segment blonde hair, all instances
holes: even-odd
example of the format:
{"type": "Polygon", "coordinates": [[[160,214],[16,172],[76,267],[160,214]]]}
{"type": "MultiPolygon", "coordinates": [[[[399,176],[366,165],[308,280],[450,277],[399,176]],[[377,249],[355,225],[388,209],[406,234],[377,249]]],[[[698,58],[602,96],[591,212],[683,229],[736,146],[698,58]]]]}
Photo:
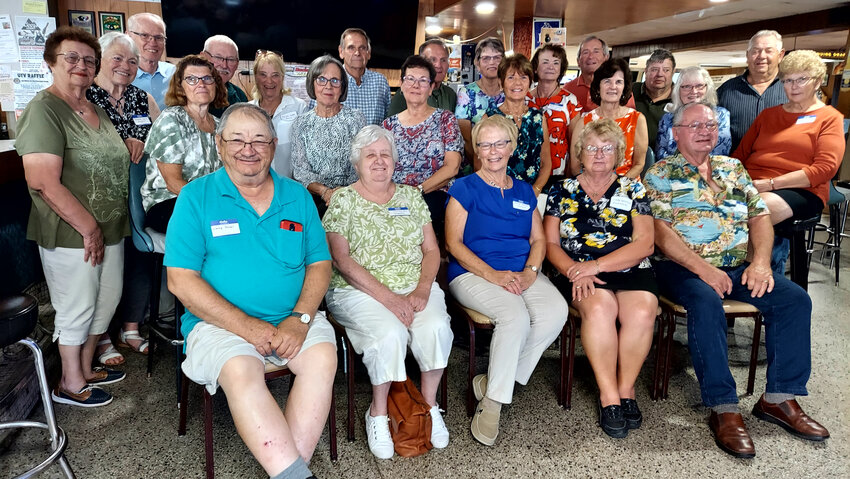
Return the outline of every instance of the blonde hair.
{"type": "Polygon", "coordinates": [[[479,153],[478,138],[483,130],[491,128],[501,130],[507,135],[510,142],[510,155],[516,147],[518,135],[518,130],[516,124],[512,121],[501,115],[494,115],[478,122],[473,128],[471,134],[471,139],[474,151],[476,155],[479,153]]]}
{"type": "Polygon", "coordinates": [[[795,50],[784,56],[779,65],[779,77],[783,78],[790,74],[799,73],[806,73],[818,81],[818,84],[823,81],[827,70],[825,65],[817,53],[811,50],[795,50]]]}
{"type": "Polygon", "coordinates": [[[259,53],[256,58],[253,66],[254,84],[252,91],[252,95],[253,99],[259,101],[261,98],[258,86],[257,77],[260,67],[264,64],[271,64],[281,75],[281,94],[286,95],[291,94],[291,89],[285,87],[285,64],[282,56],[274,52],[266,51],[268,52],[259,53]]]}
{"type": "Polygon", "coordinates": [[[697,66],[691,66],[681,70],[678,80],[673,87],[671,96],[672,102],[665,105],[664,112],[673,112],[683,104],[681,97],[681,86],[686,80],[696,78],[701,80],[705,83],[706,87],[705,93],[703,99],[712,105],[716,106],[718,102],[715,85],[710,75],[704,68],[697,66]]]}
{"type": "Polygon", "coordinates": [[[616,146],[616,155],[614,165],[618,165],[623,161],[626,147],[626,142],[623,131],[615,121],[605,118],[590,122],[582,129],[578,137],[574,146],[574,155],[581,161],[586,142],[590,135],[594,135],[602,140],[615,142],[616,146]]]}

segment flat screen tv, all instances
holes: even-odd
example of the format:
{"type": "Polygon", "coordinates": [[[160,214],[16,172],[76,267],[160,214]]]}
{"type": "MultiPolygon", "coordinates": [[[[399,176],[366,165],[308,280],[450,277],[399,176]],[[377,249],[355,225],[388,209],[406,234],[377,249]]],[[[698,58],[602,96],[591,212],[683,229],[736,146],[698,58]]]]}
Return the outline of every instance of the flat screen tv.
{"type": "Polygon", "coordinates": [[[169,57],[178,57],[202,51],[205,38],[218,34],[227,35],[237,43],[241,60],[252,60],[258,49],[280,51],[287,62],[308,64],[317,57],[327,52],[337,58],[340,33],[348,27],[363,28],[371,38],[372,50],[369,67],[398,69],[409,54],[413,54],[419,0],[161,0],[163,16],[167,26],[167,52],[169,57]]]}

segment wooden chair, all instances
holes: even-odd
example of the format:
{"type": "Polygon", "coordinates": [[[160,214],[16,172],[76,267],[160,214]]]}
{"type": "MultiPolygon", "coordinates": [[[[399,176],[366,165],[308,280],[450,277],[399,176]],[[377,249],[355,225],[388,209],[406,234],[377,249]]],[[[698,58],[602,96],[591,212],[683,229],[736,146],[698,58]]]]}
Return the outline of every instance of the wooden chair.
{"type": "MultiPolygon", "coordinates": [[[[204,386],[202,387],[203,393],[204,426],[205,460],[206,477],[210,479],[214,478],[213,430],[213,410],[212,397],[204,386]]],[[[335,400],[332,392],[328,420],[330,455],[332,461],[336,461],[338,457],[336,433],[337,434],[335,410],[335,400]]],[[[271,380],[288,376],[290,380],[290,390],[295,376],[287,367],[275,365],[265,362],[265,381],[271,380]]],[[[181,393],[183,406],[180,410],[180,423],[178,435],[185,435],[186,427],[187,404],[189,379],[184,376],[181,393]]]]}
{"type": "MultiPolygon", "coordinates": [[[[676,323],[675,317],[687,318],[687,311],[683,306],[672,301],[662,295],[659,300],[663,314],[667,316],[667,327],[664,336],[658,338],[657,344],[659,348],[656,355],[656,370],[662,373],[654,375],[653,394],[653,399],[666,399],[668,395],[668,389],[671,366],[671,351],[676,323]]],[[[752,317],[754,321],[754,327],[746,394],[753,395],[756,368],[757,364],[762,322],[762,314],[757,308],[747,303],[731,300],[723,300],[723,307],[727,320],[733,320],[739,317],[752,317]]]]}

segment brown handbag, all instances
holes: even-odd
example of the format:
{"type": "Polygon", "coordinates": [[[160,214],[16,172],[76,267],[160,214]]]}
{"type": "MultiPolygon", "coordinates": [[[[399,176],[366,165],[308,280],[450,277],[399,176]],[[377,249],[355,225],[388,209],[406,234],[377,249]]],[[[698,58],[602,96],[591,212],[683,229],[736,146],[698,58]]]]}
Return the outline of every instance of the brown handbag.
{"type": "Polygon", "coordinates": [[[392,382],[388,397],[388,411],[390,430],[394,445],[395,452],[399,455],[405,457],[413,457],[421,455],[429,451],[433,447],[430,440],[432,421],[430,413],[430,407],[424,399],[421,393],[409,377],[404,382],[392,382]]]}

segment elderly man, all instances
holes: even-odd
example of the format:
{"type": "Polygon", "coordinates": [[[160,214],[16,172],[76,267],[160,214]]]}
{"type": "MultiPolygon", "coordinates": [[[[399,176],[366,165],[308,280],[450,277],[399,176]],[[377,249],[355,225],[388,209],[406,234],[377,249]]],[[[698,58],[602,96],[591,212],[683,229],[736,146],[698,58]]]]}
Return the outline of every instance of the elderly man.
{"type": "MultiPolygon", "coordinates": [[[[232,83],[230,81],[238,69],[239,58],[237,45],[233,40],[224,35],[216,35],[209,38],[205,41],[203,51],[199,54],[212,62],[222,78],[227,90],[227,98],[230,105],[237,103],[249,101],[244,91],[232,83]]],[[[227,108],[211,108],[209,110],[212,115],[219,118],[227,108]]]]}
{"type": "MultiPolygon", "coordinates": [[[[589,112],[599,106],[591,100],[590,89],[594,73],[602,63],[610,57],[608,45],[601,39],[595,36],[589,36],[580,43],[577,54],[577,64],[580,70],[579,76],[564,85],[564,88],[575,95],[584,112],[589,112]]],[[[633,94],[626,106],[635,109],[635,102],[633,94]]]]}
{"type": "Polygon", "coordinates": [[[181,328],[186,340],[183,370],[190,379],[205,386],[212,395],[220,384],[225,393],[238,433],[266,472],[274,478],[303,478],[312,476],[307,467],[328,416],[336,364],[334,331],[318,307],[330,281],[331,263],[324,232],[309,193],[294,181],[279,177],[270,167],[277,142],[273,125],[263,109],[247,103],[238,103],[225,111],[216,130],[216,144],[225,168],[190,183],[182,189],[167,231],[165,260],[169,287],[187,308],[181,328]],[[296,376],[283,413],[264,382],[264,363],[285,364],[296,376]]]}
{"type": "Polygon", "coordinates": [[[672,102],[671,96],[672,92],[673,76],[676,65],[675,58],[669,50],[663,49],[655,49],[646,62],[644,83],[636,83],[633,87],[633,92],[636,109],[646,117],[649,145],[651,149],[655,151],[659,123],[665,112],[665,106],[672,102]]]}
{"type": "MultiPolygon", "coordinates": [[[[367,63],[371,56],[371,44],[369,38],[364,30],[357,28],[349,28],[342,33],[338,50],[348,77],[348,89],[347,98],[344,104],[349,107],[360,110],[366,118],[368,124],[380,125],[382,121],[386,118],[391,96],[387,79],[380,73],[367,69],[367,63]]],[[[311,100],[311,109],[315,104],[315,100],[311,100]]]]}
{"type": "Polygon", "coordinates": [[[827,430],[803,412],[794,396],[807,394],[806,386],[811,370],[810,330],[812,301],[804,290],[781,275],[773,274],[769,266],[773,231],[768,211],[741,163],[733,158],[710,155],[718,137],[716,114],[708,103],[698,102],[681,106],[673,116],[673,135],[681,153],[657,163],[647,171],[645,182],[655,220],[655,243],[663,256],[655,264],[661,294],[684,306],[688,313],[688,346],[704,404],[711,409],[709,425],[718,447],[735,457],[748,458],[755,456],[755,449],[737,405],[736,385],[728,366],[726,335],[727,324],[722,305],[723,298],[751,303],[763,313],[768,366],[766,390],[751,412],[758,418],[779,425],[795,436],[812,441],[822,441],[830,436],[827,430]]]}
{"type": "MultiPolygon", "coordinates": [[[[426,59],[434,66],[436,73],[434,89],[426,102],[433,107],[447,110],[454,113],[457,102],[457,95],[453,89],[443,83],[448,70],[448,62],[449,52],[448,48],[442,39],[438,38],[433,38],[424,42],[419,49],[419,55],[426,59]]],[[[407,107],[404,97],[399,90],[392,98],[387,115],[390,116],[403,112],[407,107]]]]}
{"type": "Polygon", "coordinates": [[[742,75],[731,79],[722,84],[717,90],[719,105],[729,110],[732,142],[731,151],[735,151],[743,137],[757,116],[765,109],[785,103],[787,99],[784,89],[778,77],[779,64],[784,56],[782,37],[778,32],[771,30],[763,30],[756,33],[749,41],[747,52],[747,68],[742,75]]]}
{"type": "Polygon", "coordinates": [[[166,62],[160,61],[165,49],[166,38],[165,34],[166,28],[165,24],[160,16],[150,13],[138,13],[130,17],[127,21],[127,32],[134,40],[140,52],[139,63],[139,70],[135,79],[132,84],[151,94],[154,98],[160,110],[165,110],[165,93],[168,88],[169,82],[176,69],[174,65],[166,62]]]}

